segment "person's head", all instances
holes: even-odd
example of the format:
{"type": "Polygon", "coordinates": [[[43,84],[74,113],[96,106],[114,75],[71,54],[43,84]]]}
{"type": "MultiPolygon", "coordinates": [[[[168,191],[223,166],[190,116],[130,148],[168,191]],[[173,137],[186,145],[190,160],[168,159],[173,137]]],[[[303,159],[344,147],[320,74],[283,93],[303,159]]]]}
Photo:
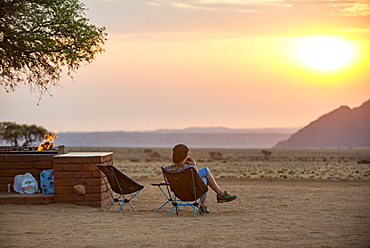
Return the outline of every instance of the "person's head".
{"type": "Polygon", "coordinates": [[[185,159],[186,159],[188,155],[189,149],[186,145],[182,144],[177,144],[179,145],[174,146],[173,151],[172,159],[175,164],[179,164],[183,163],[185,159]]]}

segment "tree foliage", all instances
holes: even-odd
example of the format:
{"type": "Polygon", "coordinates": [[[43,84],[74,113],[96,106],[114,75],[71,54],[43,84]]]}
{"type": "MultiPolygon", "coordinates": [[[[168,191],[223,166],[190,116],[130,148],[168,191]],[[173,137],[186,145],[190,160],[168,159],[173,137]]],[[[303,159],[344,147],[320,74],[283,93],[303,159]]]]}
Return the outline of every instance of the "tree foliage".
{"type": "Polygon", "coordinates": [[[1,122],[0,125],[0,138],[8,143],[9,143],[14,146],[18,146],[23,142],[22,146],[28,146],[32,145],[36,141],[40,142],[43,140],[44,134],[48,132],[45,128],[39,126],[33,125],[28,125],[24,124],[20,125],[13,122],[1,122]]]}
{"type": "Polygon", "coordinates": [[[90,22],[85,16],[85,5],[77,0],[0,0],[0,84],[4,87],[7,92],[14,91],[17,86],[21,84],[27,85],[31,91],[38,91],[43,95],[53,86],[57,86],[63,71],[62,69],[66,69],[69,75],[79,69],[79,67],[85,63],[91,63],[95,58],[97,54],[105,51],[101,46],[106,40],[105,27],[100,28],[88,23],[90,22]]]}

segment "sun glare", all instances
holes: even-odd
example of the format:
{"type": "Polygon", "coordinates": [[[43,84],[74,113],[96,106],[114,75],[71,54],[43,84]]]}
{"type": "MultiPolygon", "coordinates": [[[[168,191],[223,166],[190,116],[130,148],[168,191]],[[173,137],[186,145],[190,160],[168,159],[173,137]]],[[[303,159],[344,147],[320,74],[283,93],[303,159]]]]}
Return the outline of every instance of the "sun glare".
{"type": "Polygon", "coordinates": [[[351,65],[354,58],[354,49],[350,41],[339,39],[335,37],[317,36],[313,37],[307,37],[298,42],[297,48],[297,53],[301,62],[307,66],[313,69],[326,72],[339,70],[351,65]]]}

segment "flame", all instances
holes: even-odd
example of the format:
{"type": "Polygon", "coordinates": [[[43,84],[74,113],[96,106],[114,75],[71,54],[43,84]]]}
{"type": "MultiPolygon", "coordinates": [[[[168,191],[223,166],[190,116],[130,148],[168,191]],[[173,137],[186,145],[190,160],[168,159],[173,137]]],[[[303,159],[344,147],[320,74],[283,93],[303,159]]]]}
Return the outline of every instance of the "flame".
{"type": "Polygon", "coordinates": [[[58,137],[56,133],[54,132],[49,132],[45,134],[44,135],[44,139],[40,144],[37,149],[37,151],[48,150],[48,149],[52,149],[54,145],[54,139],[58,137]]]}

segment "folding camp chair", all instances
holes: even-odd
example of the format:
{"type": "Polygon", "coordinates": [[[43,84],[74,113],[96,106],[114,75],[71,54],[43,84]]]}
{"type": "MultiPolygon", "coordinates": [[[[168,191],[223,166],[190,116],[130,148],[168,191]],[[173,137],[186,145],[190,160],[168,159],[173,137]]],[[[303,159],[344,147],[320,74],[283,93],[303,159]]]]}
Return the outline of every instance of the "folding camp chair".
{"type": "Polygon", "coordinates": [[[175,208],[177,215],[180,206],[193,206],[193,216],[197,216],[196,215],[197,210],[202,216],[203,214],[199,209],[199,204],[204,198],[208,192],[208,188],[200,177],[198,173],[194,167],[188,167],[180,171],[176,172],[171,172],[167,170],[163,167],[161,167],[165,181],[168,182],[169,187],[168,191],[171,190],[174,195],[172,202],[172,207],[168,216],[170,216],[175,208]]]}
{"type": "Polygon", "coordinates": [[[106,211],[109,211],[116,201],[120,207],[118,212],[122,211],[125,203],[128,203],[135,212],[136,210],[130,202],[145,186],[139,184],[127,176],[112,165],[103,165],[97,164],[98,167],[102,173],[102,177],[113,199],[112,203],[110,205],[106,211]],[[129,199],[124,196],[128,194],[133,194],[129,199]],[[117,193],[119,197],[117,197],[112,193],[117,193]],[[106,177],[105,179],[104,174],[106,177]],[[109,181],[109,186],[108,184],[109,181]]]}

